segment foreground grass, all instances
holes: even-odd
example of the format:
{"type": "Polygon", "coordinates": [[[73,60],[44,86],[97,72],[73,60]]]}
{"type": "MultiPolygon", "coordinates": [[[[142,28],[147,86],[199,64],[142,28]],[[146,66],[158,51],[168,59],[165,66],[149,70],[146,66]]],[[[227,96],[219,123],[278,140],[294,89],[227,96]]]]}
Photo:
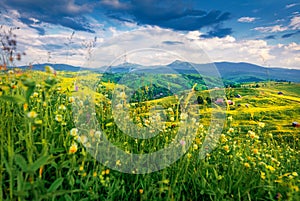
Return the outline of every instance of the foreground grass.
{"type": "MultiPolygon", "coordinates": [[[[243,98],[235,99],[237,105],[228,107],[228,115],[225,127],[216,148],[204,158],[200,160],[199,151],[208,131],[209,121],[209,116],[204,115],[210,108],[202,108],[204,113],[195,140],[184,156],[170,166],[157,172],[141,175],[121,173],[111,169],[98,162],[86,149],[85,138],[94,140],[93,142],[101,143],[101,137],[96,130],[77,130],[73,117],[74,93],[74,83],[72,78],[64,78],[63,74],[56,77],[47,73],[36,72],[20,75],[13,73],[1,75],[0,118],[0,148],[1,152],[0,165],[0,200],[300,200],[299,188],[300,184],[300,152],[299,129],[289,126],[294,119],[299,119],[299,105],[295,89],[291,95],[285,94],[287,98],[276,95],[277,91],[273,91],[268,88],[250,89],[230,89],[227,94],[241,93],[243,98]]],[[[161,134],[157,139],[137,142],[123,134],[114,123],[111,116],[111,101],[105,95],[113,88],[112,84],[102,83],[110,88],[95,97],[96,111],[95,115],[109,139],[125,150],[138,153],[142,150],[154,151],[156,147],[164,147],[176,134],[177,125],[180,120],[177,108],[172,105],[172,99],[166,98],[161,100],[168,111],[168,123],[161,134]]],[[[134,118],[143,120],[144,116],[150,116],[146,106],[142,105],[133,109],[134,118]]],[[[78,112],[85,111],[92,100],[82,102],[78,112]]],[[[293,88],[288,84],[285,93],[293,88]]],[[[159,101],[150,101],[146,104],[155,104],[159,101]]],[[[283,84],[280,89],[285,90],[283,84]]]]}

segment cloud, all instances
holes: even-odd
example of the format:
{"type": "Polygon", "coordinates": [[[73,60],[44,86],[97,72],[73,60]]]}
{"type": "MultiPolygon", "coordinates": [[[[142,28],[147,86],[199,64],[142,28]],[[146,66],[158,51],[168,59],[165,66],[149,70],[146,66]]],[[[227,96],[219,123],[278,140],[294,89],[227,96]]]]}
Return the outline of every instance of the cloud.
{"type": "Polygon", "coordinates": [[[164,29],[157,26],[140,27],[136,30],[124,33],[124,32],[117,31],[116,37],[106,41],[94,51],[95,55],[90,67],[98,67],[103,65],[118,64],[117,61],[122,62],[122,56],[126,51],[127,55],[127,61],[131,63],[136,63],[144,65],[152,65],[167,64],[177,59],[184,59],[196,63],[203,63],[227,61],[234,62],[247,62],[261,65],[265,65],[277,67],[289,67],[300,69],[298,58],[300,58],[300,44],[295,43],[276,45],[269,45],[266,40],[238,40],[231,36],[208,38],[202,37],[204,34],[198,31],[193,31],[186,33],[179,33],[169,29],[164,29]]]}
{"type": "Polygon", "coordinates": [[[270,36],[265,36],[267,37],[263,38],[267,40],[276,39],[276,36],[274,35],[268,35],[270,36]]]}
{"type": "Polygon", "coordinates": [[[296,35],[300,34],[300,30],[295,32],[282,35],[282,38],[289,38],[295,35],[296,35]]]}
{"type": "Polygon", "coordinates": [[[295,16],[291,19],[290,23],[289,27],[290,26],[292,30],[299,30],[300,28],[300,16],[295,16]]]}
{"type": "Polygon", "coordinates": [[[206,34],[201,35],[201,37],[205,38],[209,38],[216,37],[222,38],[232,34],[232,29],[230,28],[221,28],[217,27],[215,28],[213,29],[215,30],[210,31],[206,34]]]}
{"type": "Polygon", "coordinates": [[[223,22],[230,19],[230,13],[217,10],[213,10],[209,12],[203,11],[204,10],[195,9],[189,4],[182,0],[167,0],[163,1],[159,0],[133,0],[125,2],[121,2],[117,0],[110,1],[106,0],[102,0],[100,5],[104,5],[107,16],[122,21],[134,21],[141,25],[148,25],[159,26],[163,28],[167,28],[175,30],[183,31],[187,31],[198,30],[204,27],[207,27],[219,25],[223,22]],[[121,15],[127,15],[127,18],[115,17],[121,15]]]}
{"type": "Polygon", "coordinates": [[[276,25],[274,26],[258,27],[254,28],[253,30],[254,30],[266,33],[282,32],[288,30],[288,28],[284,26],[280,25],[276,25]]]}
{"type": "MultiPolygon", "coordinates": [[[[265,33],[269,33],[282,32],[290,30],[300,30],[300,16],[295,16],[290,19],[290,22],[287,26],[279,25],[260,27],[255,27],[253,30],[259,31],[265,33]]],[[[293,35],[296,35],[293,33],[291,34],[286,34],[281,38],[287,38],[293,35]]],[[[296,31],[295,33],[297,33],[296,31]]]]}
{"type": "Polygon", "coordinates": [[[161,43],[168,45],[174,45],[183,44],[183,42],[177,41],[164,41],[161,43]]]}
{"type": "Polygon", "coordinates": [[[294,7],[300,4],[293,3],[291,4],[289,4],[284,7],[288,9],[289,8],[290,8],[294,7]]]}
{"type": "Polygon", "coordinates": [[[91,12],[96,4],[94,3],[85,3],[79,4],[75,3],[75,0],[45,0],[41,1],[37,0],[3,0],[1,4],[7,9],[18,10],[20,15],[24,23],[31,25],[35,22],[29,19],[35,19],[39,21],[44,22],[60,25],[77,30],[90,32],[94,32],[90,26],[88,21],[84,15],[91,12]],[[28,19],[27,23],[25,19],[28,19]]]}
{"type": "Polygon", "coordinates": [[[245,22],[248,23],[253,22],[258,18],[252,17],[242,17],[238,19],[238,22],[245,22]]]}

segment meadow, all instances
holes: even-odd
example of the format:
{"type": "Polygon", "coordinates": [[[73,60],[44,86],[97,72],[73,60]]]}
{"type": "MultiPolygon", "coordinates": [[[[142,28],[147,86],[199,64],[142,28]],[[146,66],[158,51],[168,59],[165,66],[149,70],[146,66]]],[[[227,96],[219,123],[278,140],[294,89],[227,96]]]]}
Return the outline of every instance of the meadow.
{"type": "MultiPolygon", "coordinates": [[[[95,147],[103,142],[103,134],[116,146],[128,153],[150,153],[163,148],[175,138],[182,122],[185,118],[174,94],[168,94],[168,90],[161,88],[158,77],[156,83],[139,89],[132,97],[128,103],[122,99],[122,94],[113,100],[120,100],[119,110],[125,105],[129,105],[127,118],[132,120],[136,127],[151,129],[151,124],[157,116],[153,117],[151,106],[160,105],[158,109],[164,118],[164,125],[155,125],[160,135],[147,139],[136,139],[127,135],[116,125],[117,117],[112,112],[113,91],[118,87],[113,81],[97,73],[81,74],[80,83],[76,82],[79,74],[72,72],[58,72],[54,75],[50,68],[45,72],[29,70],[25,71],[16,69],[0,72],[0,151],[0,200],[206,200],[300,200],[300,152],[299,127],[293,127],[291,122],[300,121],[300,84],[284,82],[245,83],[235,88],[224,88],[226,99],[234,101],[233,105],[226,104],[226,115],[222,132],[218,134],[216,146],[203,157],[199,156],[211,123],[211,107],[216,103],[208,97],[209,91],[198,83],[199,88],[195,88],[194,78],[189,77],[191,92],[195,98],[195,107],[199,110],[197,128],[196,136],[192,140],[189,147],[185,147],[185,142],[180,141],[184,155],[167,167],[150,173],[140,174],[136,172],[124,173],[116,170],[125,164],[120,160],[110,161],[116,168],[103,164],[86,149],[95,147]],[[94,90],[84,81],[100,80],[94,90]],[[93,120],[99,123],[99,129],[92,129],[83,126],[93,124],[93,120]],[[75,97],[80,95],[80,91],[85,91],[84,100],[78,102],[75,97]],[[91,105],[95,105],[85,119],[81,119],[82,115],[90,111],[91,105]]],[[[98,150],[104,158],[107,150],[98,150]]]]}

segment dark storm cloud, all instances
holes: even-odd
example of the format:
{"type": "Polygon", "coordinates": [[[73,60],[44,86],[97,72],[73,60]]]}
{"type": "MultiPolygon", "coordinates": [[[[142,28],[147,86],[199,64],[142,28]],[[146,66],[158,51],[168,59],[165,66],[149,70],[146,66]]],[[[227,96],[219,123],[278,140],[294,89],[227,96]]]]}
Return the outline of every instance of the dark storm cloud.
{"type": "MultiPolygon", "coordinates": [[[[141,25],[154,25],[175,30],[184,31],[189,31],[198,30],[204,27],[210,27],[208,26],[218,25],[226,20],[230,19],[230,13],[217,10],[210,11],[208,12],[203,10],[195,9],[185,1],[181,0],[167,0],[163,1],[159,0],[137,0],[125,1],[121,2],[116,0],[109,1],[107,0],[103,0],[102,4],[105,8],[106,12],[109,13],[108,16],[113,16],[116,20],[115,15],[110,14],[112,13],[127,14],[131,15],[134,21],[141,25]]],[[[122,18],[118,19],[122,21],[122,18]]],[[[124,20],[127,21],[128,19],[124,20]]]]}
{"type": "Polygon", "coordinates": [[[230,28],[225,28],[215,27],[213,30],[208,32],[207,34],[201,35],[201,37],[206,38],[219,37],[221,38],[226,36],[232,34],[232,29],[230,28]]]}
{"type": "MultiPolygon", "coordinates": [[[[74,29],[83,31],[94,32],[90,26],[88,22],[84,16],[84,14],[91,12],[95,4],[91,1],[88,3],[77,3],[73,0],[12,0],[3,0],[0,5],[8,9],[15,9],[20,13],[22,22],[31,26],[34,23],[29,18],[34,18],[40,21],[60,25],[74,29]]],[[[38,30],[41,32],[42,34],[42,30],[38,30]]]]}
{"type": "Polygon", "coordinates": [[[282,38],[289,38],[295,35],[296,35],[300,34],[300,31],[298,31],[291,33],[282,35],[282,38]]]}
{"type": "MultiPolygon", "coordinates": [[[[22,18],[23,22],[31,26],[34,23],[29,18],[34,18],[40,21],[60,25],[74,29],[83,31],[94,32],[86,17],[86,14],[96,15],[98,14],[97,18],[104,15],[109,19],[113,19],[122,22],[129,22],[136,23],[139,25],[151,25],[172,29],[176,31],[189,31],[198,30],[204,27],[212,27],[216,26],[220,27],[222,23],[229,19],[230,19],[230,13],[217,10],[204,10],[195,8],[193,4],[187,3],[192,1],[176,0],[105,0],[1,0],[0,5],[5,8],[18,10],[22,18]]],[[[227,28],[220,29],[208,34],[221,37],[230,32],[231,29],[227,28]]],[[[41,29],[38,32],[43,33],[41,29]]]]}
{"type": "Polygon", "coordinates": [[[276,39],[276,36],[274,35],[270,35],[268,36],[267,36],[263,39],[269,40],[276,39]]]}

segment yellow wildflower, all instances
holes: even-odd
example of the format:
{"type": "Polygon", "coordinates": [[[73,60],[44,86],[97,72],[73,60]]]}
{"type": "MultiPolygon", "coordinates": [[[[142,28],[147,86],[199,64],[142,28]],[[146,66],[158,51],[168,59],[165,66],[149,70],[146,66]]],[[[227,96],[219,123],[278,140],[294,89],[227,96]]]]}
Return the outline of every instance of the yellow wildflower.
{"type": "Polygon", "coordinates": [[[37,117],[37,113],[35,111],[31,111],[26,115],[30,118],[36,118],[37,117]]]}
{"type": "Polygon", "coordinates": [[[245,164],[244,162],[244,166],[247,168],[250,168],[250,164],[246,162],[245,164]]]}
{"type": "Polygon", "coordinates": [[[26,111],[27,111],[28,107],[28,104],[26,102],[23,106],[23,110],[26,111]]]}
{"type": "Polygon", "coordinates": [[[252,150],[254,154],[258,154],[259,152],[257,148],[255,148],[252,150]]]}
{"type": "Polygon", "coordinates": [[[121,161],[119,160],[117,160],[116,163],[117,166],[120,166],[121,165],[121,161]]]}
{"type": "Polygon", "coordinates": [[[229,152],[229,147],[230,146],[226,145],[222,148],[227,152],[229,152]]]}
{"type": "Polygon", "coordinates": [[[78,133],[78,129],[76,128],[72,128],[70,132],[71,135],[75,137],[76,137],[78,133]]]}
{"type": "Polygon", "coordinates": [[[262,180],[263,178],[263,181],[266,177],[265,174],[266,176],[265,172],[260,172],[260,176],[262,180]]]}
{"type": "Polygon", "coordinates": [[[72,144],[69,149],[69,153],[71,154],[75,154],[73,153],[77,152],[78,148],[77,144],[75,142],[73,143],[72,144]]]}
{"type": "Polygon", "coordinates": [[[258,127],[263,128],[265,127],[265,123],[261,122],[259,122],[258,125],[258,127]]]}
{"type": "Polygon", "coordinates": [[[59,122],[63,121],[62,120],[62,115],[56,115],[55,120],[59,122]]]}
{"type": "Polygon", "coordinates": [[[299,187],[295,185],[296,186],[291,186],[291,190],[292,189],[297,192],[299,191],[299,187]]]}

